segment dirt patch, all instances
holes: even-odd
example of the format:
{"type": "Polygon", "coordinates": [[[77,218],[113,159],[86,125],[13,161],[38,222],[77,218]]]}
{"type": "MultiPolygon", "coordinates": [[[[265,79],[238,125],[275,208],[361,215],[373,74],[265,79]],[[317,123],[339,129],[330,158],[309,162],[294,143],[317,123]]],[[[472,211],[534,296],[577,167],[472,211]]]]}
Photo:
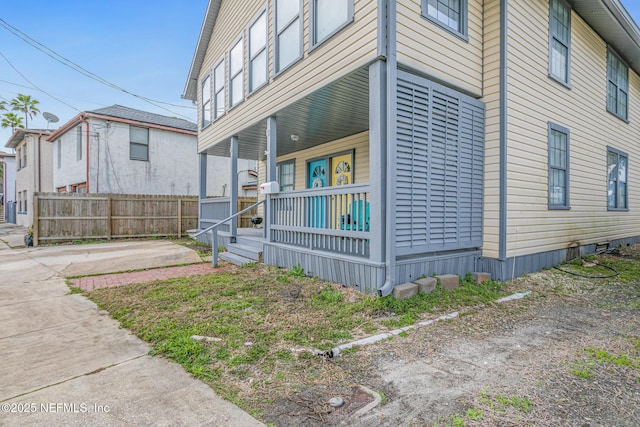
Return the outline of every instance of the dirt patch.
{"type": "MultiPolygon", "coordinates": [[[[441,294],[438,299],[417,301],[421,320],[460,310],[460,316],[369,346],[350,349],[335,359],[323,358],[303,349],[322,348],[387,330],[417,314],[402,304],[382,305],[350,290],[261,265],[233,273],[93,292],[92,297],[140,336],[153,343],[156,352],[177,361],[223,396],[264,420],[278,426],[321,425],[466,425],[537,425],[636,425],[640,415],[640,258],[603,256],[595,260],[620,271],[620,275],[607,279],[591,279],[550,270],[512,281],[494,295],[531,290],[526,299],[499,304],[491,303],[473,289],[441,294]],[[361,384],[381,394],[383,404],[361,416],[356,412],[371,399],[356,392],[361,384]],[[194,334],[223,338],[221,342],[197,344],[190,337],[194,334]],[[328,404],[331,398],[343,398],[346,406],[337,409],[328,404]]],[[[594,269],[581,263],[570,267],[587,277],[594,269]]]]}

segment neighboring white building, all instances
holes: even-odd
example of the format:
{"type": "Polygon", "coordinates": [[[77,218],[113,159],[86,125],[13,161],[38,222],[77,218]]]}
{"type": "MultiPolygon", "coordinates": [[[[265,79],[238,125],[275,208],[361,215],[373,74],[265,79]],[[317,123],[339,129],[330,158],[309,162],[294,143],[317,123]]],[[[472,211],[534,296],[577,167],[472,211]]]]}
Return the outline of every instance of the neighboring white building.
{"type": "Polygon", "coordinates": [[[38,192],[53,192],[52,179],[52,146],[45,141],[52,131],[39,129],[16,129],[4,147],[15,149],[15,165],[16,169],[15,178],[16,224],[27,227],[31,226],[33,222],[33,193],[38,192]]]}
{"type": "Polygon", "coordinates": [[[0,190],[2,193],[0,196],[0,222],[6,221],[11,222],[7,215],[14,210],[14,204],[16,201],[16,171],[15,154],[0,151],[0,163],[2,166],[2,171],[0,174],[0,190]]]}
{"type": "MultiPolygon", "coordinates": [[[[60,192],[77,192],[164,195],[198,195],[197,125],[186,120],[164,116],[117,105],[80,113],[47,138],[53,151],[53,190],[60,192]]],[[[228,161],[212,159],[214,171],[208,182],[209,196],[228,195],[227,183],[230,182],[228,161]]],[[[239,188],[239,195],[254,196],[256,191],[246,192],[239,188]]],[[[255,162],[246,162],[245,170],[254,169],[255,162]]],[[[243,179],[240,175],[241,185],[256,179],[243,179]]]]}

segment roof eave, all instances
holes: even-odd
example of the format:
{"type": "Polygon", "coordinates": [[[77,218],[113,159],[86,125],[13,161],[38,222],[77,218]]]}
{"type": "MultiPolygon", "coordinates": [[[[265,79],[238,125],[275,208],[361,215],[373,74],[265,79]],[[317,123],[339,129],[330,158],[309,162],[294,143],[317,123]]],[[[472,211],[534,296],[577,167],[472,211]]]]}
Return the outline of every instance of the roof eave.
{"type": "Polygon", "coordinates": [[[204,60],[209,43],[211,38],[222,0],[210,0],[208,5],[207,10],[201,29],[185,87],[182,96],[183,99],[187,99],[193,101],[197,101],[197,82],[204,60]]]}
{"type": "Polygon", "coordinates": [[[637,74],[640,74],[640,29],[628,12],[620,0],[568,0],[573,8],[606,43],[610,45],[637,74]]]}
{"type": "Polygon", "coordinates": [[[5,146],[7,148],[15,149],[22,141],[26,135],[30,134],[39,135],[50,135],[51,131],[42,130],[22,129],[16,129],[11,136],[5,146]]]}

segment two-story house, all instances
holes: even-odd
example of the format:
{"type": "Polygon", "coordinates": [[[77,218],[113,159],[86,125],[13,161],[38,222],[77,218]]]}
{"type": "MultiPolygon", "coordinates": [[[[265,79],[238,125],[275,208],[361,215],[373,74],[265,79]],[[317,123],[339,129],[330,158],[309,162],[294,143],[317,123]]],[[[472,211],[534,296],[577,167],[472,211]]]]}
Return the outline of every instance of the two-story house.
{"type": "Polygon", "coordinates": [[[53,190],[52,183],[52,150],[46,139],[51,132],[50,130],[34,129],[16,129],[4,147],[15,149],[15,188],[16,224],[21,226],[30,227],[33,223],[33,194],[37,192],[48,192],[53,190]]]}
{"type": "Polygon", "coordinates": [[[238,159],[260,160],[261,182],[279,182],[280,192],[266,195],[264,206],[265,233],[261,240],[264,262],[284,267],[300,264],[307,273],[386,296],[395,286],[423,275],[488,271],[499,281],[548,267],[575,255],[594,252],[597,244],[625,245],[640,240],[640,217],[634,211],[640,201],[640,175],[633,155],[640,129],[640,31],[619,0],[344,0],[252,0],[240,3],[227,0],[210,0],[183,95],[199,103],[198,144],[202,174],[207,174],[207,155],[228,156],[233,170],[238,159]]]}
{"type": "MultiPolygon", "coordinates": [[[[157,195],[198,195],[198,166],[196,124],[186,120],[152,113],[118,105],[80,113],[51,134],[48,139],[53,152],[53,189],[58,192],[134,194],[157,195]]],[[[225,184],[229,174],[216,174],[210,176],[210,196],[223,196],[226,189],[225,184]]],[[[218,159],[211,160],[220,164],[220,169],[229,170],[229,164],[218,159]]],[[[252,165],[256,161],[246,161],[252,165]]]]}
{"type": "Polygon", "coordinates": [[[3,191],[0,195],[0,222],[5,222],[15,223],[15,195],[16,181],[15,177],[16,171],[15,158],[15,154],[2,151],[0,151],[0,166],[2,170],[0,172],[0,191],[3,191]]]}

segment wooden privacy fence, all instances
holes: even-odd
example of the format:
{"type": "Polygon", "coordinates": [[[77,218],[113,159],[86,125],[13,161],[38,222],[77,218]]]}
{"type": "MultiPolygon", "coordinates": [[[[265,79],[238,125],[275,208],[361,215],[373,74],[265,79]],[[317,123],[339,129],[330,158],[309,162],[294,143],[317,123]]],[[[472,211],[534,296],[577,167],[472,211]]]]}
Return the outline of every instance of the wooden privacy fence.
{"type": "Polygon", "coordinates": [[[194,196],[163,196],[103,194],[53,193],[35,193],[34,198],[34,214],[33,234],[34,246],[39,243],[83,239],[104,239],[138,237],[182,236],[187,230],[197,228],[198,214],[198,198],[194,196]]]}

